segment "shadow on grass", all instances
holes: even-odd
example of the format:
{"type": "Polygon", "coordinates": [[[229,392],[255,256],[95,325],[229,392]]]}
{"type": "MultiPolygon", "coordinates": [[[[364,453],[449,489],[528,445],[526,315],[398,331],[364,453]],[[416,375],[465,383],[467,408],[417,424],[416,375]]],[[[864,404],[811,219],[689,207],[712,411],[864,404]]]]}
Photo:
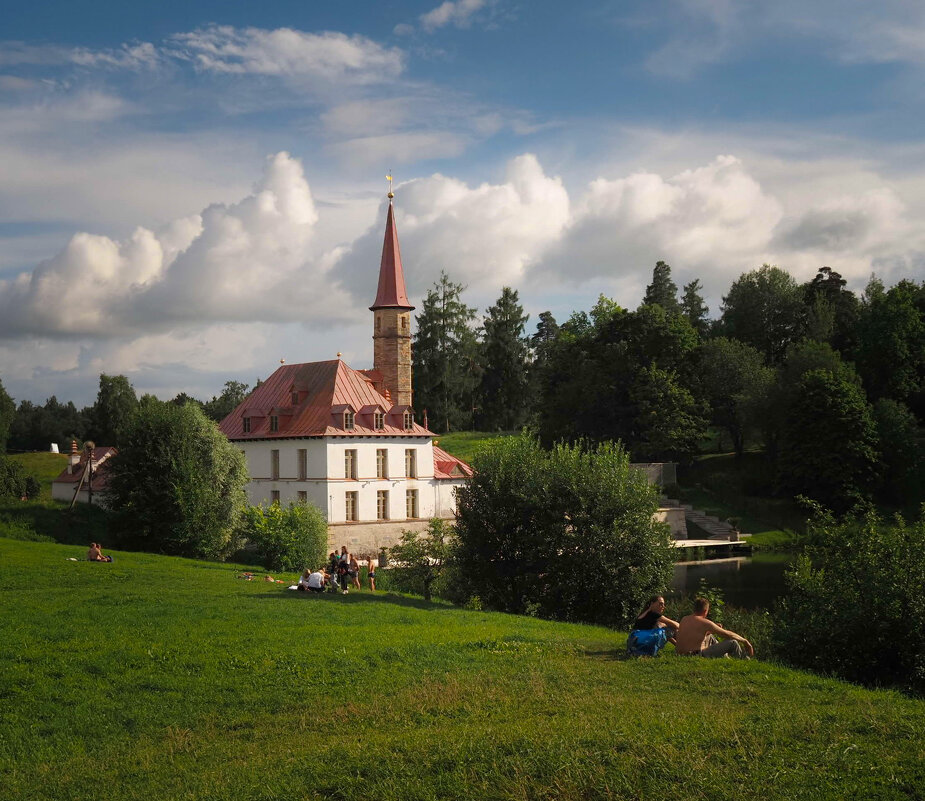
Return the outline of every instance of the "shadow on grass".
{"type": "Polygon", "coordinates": [[[278,593],[268,593],[251,596],[254,600],[265,601],[295,600],[300,601],[321,601],[336,602],[353,605],[370,603],[377,604],[387,603],[407,608],[412,608],[430,611],[468,611],[463,608],[446,603],[429,602],[421,598],[406,596],[386,591],[371,593],[355,592],[344,595],[339,592],[335,593],[313,593],[284,590],[278,593]]]}
{"type": "Polygon", "coordinates": [[[625,648],[595,650],[586,650],[583,652],[585,657],[598,661],[613,662],[618,662],[632,661],[641,658],[650,658],[648,657],[640,657],[632,656],[627,652],[625,648]]]}

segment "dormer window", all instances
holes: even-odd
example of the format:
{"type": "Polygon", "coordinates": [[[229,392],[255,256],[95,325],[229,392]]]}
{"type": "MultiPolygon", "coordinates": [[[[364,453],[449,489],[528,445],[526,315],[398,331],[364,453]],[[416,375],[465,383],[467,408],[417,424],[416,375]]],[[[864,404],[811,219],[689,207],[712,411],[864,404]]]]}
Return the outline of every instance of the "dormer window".
{"type": "Polygon", "coordinates": [[[413,429],[414,420],[413,419],[413,413],[410,411],[405,411],[403,415],[403,425],[405,430],[409,430],[413,429]]]}
{"type": "Polygon", "coordinates": [[[291,404],[294,406],[298,404],[299,402],[299,394],[296,390],[291,393],[291,404]]]}
{"type": "Polygon", "coordinates": [[[355,425],[354,416],[354,412],[350,410],[344,411],[344,430],[353,430],[355,425]]]}
{"type": "Polygon", "coordinates": [[[382,430],[384,427],[384,413],[380,411],[376,411],[374,414],[374,428],[377,430],[382,430]]]}
{"type": "Polygon", "coordinates": [[[270,415],[270,432],[278,432],[279,428],[279,418],[275,415],[270,415]]]}
{"type": "Polygon", "coordinates": [[[251,421],[250,417],[243,417],[243,433],[251,433],[251,421]]]}

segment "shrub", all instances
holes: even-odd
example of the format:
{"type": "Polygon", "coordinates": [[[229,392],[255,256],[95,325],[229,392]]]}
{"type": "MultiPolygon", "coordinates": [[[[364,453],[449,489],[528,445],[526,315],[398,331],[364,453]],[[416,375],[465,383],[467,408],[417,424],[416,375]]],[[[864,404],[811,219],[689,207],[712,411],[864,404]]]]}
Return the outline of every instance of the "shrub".
{"type": "Polygon", "coordinates": [[[870,684],[899,684],[925,691],[925,631],[921,624],[925,610],[925,522],[907,523],[899,516],[889,524],[872,512],[838,521],[817,506],[809,526],[810,546],[787,576],[789,593],[784,599],[776,627],[781,656],[794,665],[837,674],[847,679],[870,684]]]}
{"type": "Polygon", "coordinates": [[[40,484],[36,478],[26,472],[22,465],[0,454],[0,498],[11,498],[17,500],[24,497],[31,500],[39,495],[41,488],[40,484]]]}
{"type": "Polygon", "coordinates": [[[321,566],[325,561],[327,541],[327,524],[320,510],[314,505],[302,503],[291,503],[285,507],[275,503],[268,506],[250,506],[245,509],[243,532],[246,539],[255,548],[260,560],[271,570],[299,570],[321,566]]]}
{"type": "Polygon", "coordinates": [[[439,584],[451,556],[451,539],[453,532],[452,526],[443,520],[435,518],[429,522],[428,528],[424,532],[404,531],[398,544],[389,549],[389,556],[392,563],[388,572],[391,587],[399,591],[422,595],[425,600],[431,600],[435,587],[439,584]]]}
{"type": "Polygon", "coordinates": [[[665,587],[672,573],[672,556],[667,525],[654,521],[658,494],[642,472],[630,467],[628,456],[619,444],[605,443],[595,447],[559,445],[550,451],[543,450],[535,438],[525,434],[493,442],[474,459],[475,474],[458,493],[457,537],[458,568],[471,596],[478,595],[484,607],[524,614],[527,610],[547,618],[623,625],[639,609],[647,596],[665,587]]]}
{"type": "Polygon", "coordinates": [[[248,479],[243,455],[194,404],[179,406],[154,400],[140,404],[122,433],[119,454],[111,458],[111,473],[107,502],[115,513],[115,529],[125,537],[133,538],[143,547],[169,554],[196,557],[222,557],[234,548],[234,539],[246,501],[243,487],[248,479]]]}

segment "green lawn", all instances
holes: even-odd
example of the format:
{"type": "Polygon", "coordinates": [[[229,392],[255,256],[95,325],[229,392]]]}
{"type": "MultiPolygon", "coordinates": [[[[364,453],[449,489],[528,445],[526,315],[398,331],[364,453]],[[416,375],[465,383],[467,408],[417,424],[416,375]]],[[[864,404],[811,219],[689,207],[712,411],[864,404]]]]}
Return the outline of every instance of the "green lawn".
{"type": "Polygon", "coordinates": [[[486,444],[495,439],[514,435],[517,432],[492,432],[460,431],[436,436],[437,444],[449,453],[470,464],[477,451],[486,444]]]}
{"type": "Polygon", "coordinates": [[[6,612],[0,619],[0,795],[6,801],[121,799],[401,799],[769,799],[920,798],[925,782],[925,703],[888,691],[874,691],[760,662],[707,661],[668,655],[652,660],[623,660],[624,635],[600,628],[455,609],[395,595],[361,593],[316,597],[288,591],[280,584],[239,580],[234,566],[116,551],[114,564],[83,563],[84,548],[0,539],[0,592],[6,612]]]}

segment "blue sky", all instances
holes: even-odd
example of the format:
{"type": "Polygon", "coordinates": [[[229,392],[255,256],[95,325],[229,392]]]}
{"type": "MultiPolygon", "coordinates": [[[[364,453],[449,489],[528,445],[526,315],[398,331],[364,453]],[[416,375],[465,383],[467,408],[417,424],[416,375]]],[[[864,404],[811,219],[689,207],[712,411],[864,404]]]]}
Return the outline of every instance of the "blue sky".
{"type": "Polygon", "coordinates": [[[560,3],[499,0],[399,2],[287,2],[33,3],[5,10],[0,43],[0,376],[15,399],[92,401],[100,372],[127,374],[140,392],[210,397],[231,377],[251,384],[279,363],[330,358],[339,351],[356,368],[371,364],[369,305],[375,290],[388,169],[396,176],[396,213],[410,295],[417,301],[443,270],[468,287],[465,298],[482,312],[508,284],[519,291],[533,324],[545,308],[561,319],[606,294],[628,308],[638,305],[656,259],[668,260],[678,285],[700,278],[713,314],[734,278],[769,261],[805,280],[824,264],[839,270],[860,291],[873,271],[888,281],[923,278],[925,187],[923,113],[925,7],[911,2],[674,0],[560,3]]]}

